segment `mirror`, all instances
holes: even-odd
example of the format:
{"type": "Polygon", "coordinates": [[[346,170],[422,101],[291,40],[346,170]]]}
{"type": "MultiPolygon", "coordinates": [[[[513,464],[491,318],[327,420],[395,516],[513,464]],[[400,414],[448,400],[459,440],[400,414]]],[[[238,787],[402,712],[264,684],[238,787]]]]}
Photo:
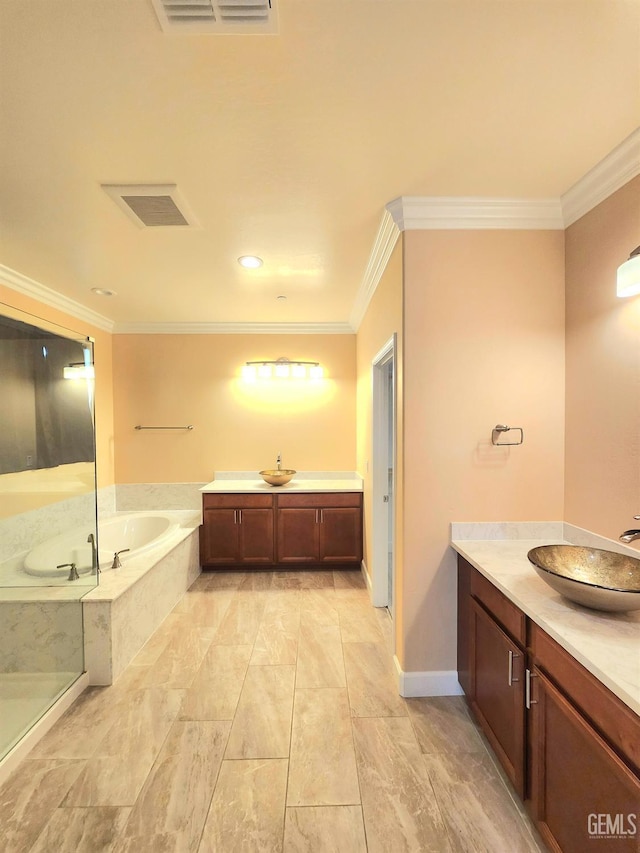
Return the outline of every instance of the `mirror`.
{"type": "MultiPolygon", "coordinates": [[[[95,491],[95,440],[93,420],[94,383],[91,378],[93,367],[93,342],[87,338],[3,304],[0,310],[0,504],[0,521],[77,496],[87,495],[95,491]]],[[[7,534],[6,548],[0,547],[0,559],[14,553],[8,542],[16,537],[7,534]]]]}

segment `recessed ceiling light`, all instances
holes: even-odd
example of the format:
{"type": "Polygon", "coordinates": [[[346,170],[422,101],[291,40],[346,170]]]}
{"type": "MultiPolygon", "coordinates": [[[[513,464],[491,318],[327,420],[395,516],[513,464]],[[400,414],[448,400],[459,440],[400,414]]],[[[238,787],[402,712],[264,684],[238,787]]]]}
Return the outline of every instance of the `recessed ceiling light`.
{"type": "Polygon", "coordinates": [[[249,255],[238,257],[238,261],[241,266],[248,269],[257,269],[263,265],[263,261],[260,257],[249,255]]]}
{"type": "Polygon", "coordinates": [[[91,292],[95,293],[96,295],[105,296],[114,296],[118,294],[116,292],[108,289],[100,288],[91,288],[91,292]]]}
{"type": "Polygon", "coordinates": [[[285,295],[280,295],[275,298],[279,301],[285,301],[287,298],[287,296],[285,295]]]}

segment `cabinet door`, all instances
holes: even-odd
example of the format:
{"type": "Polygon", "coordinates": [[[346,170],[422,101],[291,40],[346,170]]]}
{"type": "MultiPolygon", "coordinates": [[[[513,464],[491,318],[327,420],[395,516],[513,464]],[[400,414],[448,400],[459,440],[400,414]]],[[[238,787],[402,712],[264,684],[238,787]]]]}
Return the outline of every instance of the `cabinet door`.
{"type": "Polygon", "coordinates": [[[473,599],[471,606],[471,706],[480,724],[517,793],[522,797],[524,793],[525,744],[524,677],[524,659],[523,650],[513,642],[479,604],[473,599]]]}
{"type": "Polygon", "coordinates": [[[320,509],[320,527],[319,531],[320,539],[320,558],[322,562],[333,563],[360,563],[362,559],[362,513],[360,508],[346,508],[329,507],[320,509]]]}
{"type": "Polygon", "coordinates": [[[470,650],[471,602],[471,577],[472,567],[462,557],[458,555],[457,626],[457,662],[458,680],[466,696],[471,697],[470,650]]]}
{"type": "Polygon", "coordinates": [[[201,541],[201,561],[203,565],[232,564],[238,561],[239,553],[239,536],[237,520],[237,509],[222,509],[215,508],[203,510],[203,523],[201,541]]]}
{"type": "Polygon", "coordinates": [[[319,509],[295,507],[278,508],[277,515],[277,563],[292,563],[319,562],[319,509]]]}
{"type": "Polygon", "coordinates": [[[237,510],[239,542],[239,561],[243,563],[272,565],[274,561],[274,525],[272,509],[259,509],[251,508],[237,510]]]}
{"type": "Polygon", "coordinates": [[[531,806],[539,831],[551,849],[565,853],[582,853],[591,849],[614,853],[637,853],[640,846],[640,828],[637,808],[640,803],[640,781],[618,757],[587,722],[538,669],[534,667],[531,691],[531,806]]]}

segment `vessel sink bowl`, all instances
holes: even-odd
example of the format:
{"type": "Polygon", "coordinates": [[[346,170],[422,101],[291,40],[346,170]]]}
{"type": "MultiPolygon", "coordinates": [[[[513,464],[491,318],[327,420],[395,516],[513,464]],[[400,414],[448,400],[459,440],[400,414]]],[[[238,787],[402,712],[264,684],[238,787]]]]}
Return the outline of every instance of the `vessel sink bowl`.
{"type": "Polygon", "coordinates": [[[640,609],[640,559],[627,555],[594,548],[559,544],[536,547],[528,552],[528,557],[540,577],[555,590],[570,600],[592,609],[613,612],[622,612],[640,609]]]}
{"type": "Polygon", "coordinates": [[[264,481],[273,486],[281,486],[289,482],[293,478],[296,473],[296,471],[292,469],[269,469],[258,472],[264,481]]]}

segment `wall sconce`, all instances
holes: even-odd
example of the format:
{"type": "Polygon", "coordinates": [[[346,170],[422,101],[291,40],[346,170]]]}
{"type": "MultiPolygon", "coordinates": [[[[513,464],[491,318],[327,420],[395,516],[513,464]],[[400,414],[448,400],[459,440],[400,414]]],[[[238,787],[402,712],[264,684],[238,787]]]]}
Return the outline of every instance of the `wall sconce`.
{"type": "Polygon", "coordinates": [[[619,266],[617,270],[617,297],[624,297],[632,296],[640,293],[640,246],[639,246],[631,252],[629,259],[619,266]]]}
{"type": "Polygon", "coordinates": [[[281,357],[275,360],[248,361],[243,367],[242,372],[243,378],[249,381],[253,381],[257,378],[264,379],[276,378],[313,379],[321,379],[324,371],[318,362],[301,360],[291,360],[285,357],[281,357]]]}
{"type": "Polygon", "coordinates": [[[77,363],[71,363],[63,368],[63,375],[65,379],[94,379],[95,375],[94,366],[91,364],[86,364],[82,362],[77,363]]]}

